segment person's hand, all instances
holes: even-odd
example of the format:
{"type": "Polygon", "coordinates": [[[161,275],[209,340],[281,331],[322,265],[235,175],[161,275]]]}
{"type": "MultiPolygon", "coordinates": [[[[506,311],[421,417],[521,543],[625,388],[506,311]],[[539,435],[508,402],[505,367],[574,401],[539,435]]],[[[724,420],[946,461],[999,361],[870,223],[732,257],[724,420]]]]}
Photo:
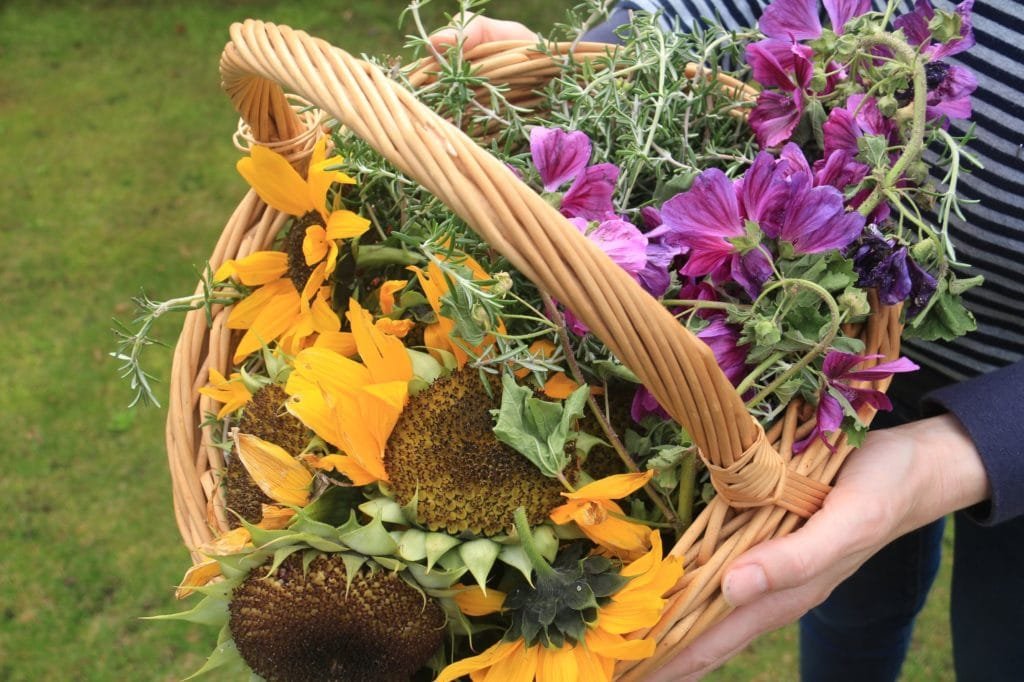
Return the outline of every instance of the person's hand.
{"type": "Polygon", "coordinates": [[[833,589],[883,546],[900,536],[953,511],[981,502],[989,497],[988,480],[973,444],[955,417],[946,415],[871,433],[862,448],[851,455],[823,506],[802,528],[788,536],[759,544],[734,560],[722,580],[723,595],[735,611],[700,636],[649,679],[655,682],[694,680],[723,664],[759,635],[792,622],[826,599],[833,589]]]}
{"type": "MultiPolygon", "coordinates": [[[[465,12],[460,19],[463,29],[463,50],[467,51],[483,43],[507,40],[531,40],[536,38],[536,34],[524,25],[518,22],[493,19],[470,12],[465,12]]],[[[441,29],[430,35],[429,39],[435,50],[443,54],[448,49],[458,44],[458,30],[454,25],[441,29]]]]}

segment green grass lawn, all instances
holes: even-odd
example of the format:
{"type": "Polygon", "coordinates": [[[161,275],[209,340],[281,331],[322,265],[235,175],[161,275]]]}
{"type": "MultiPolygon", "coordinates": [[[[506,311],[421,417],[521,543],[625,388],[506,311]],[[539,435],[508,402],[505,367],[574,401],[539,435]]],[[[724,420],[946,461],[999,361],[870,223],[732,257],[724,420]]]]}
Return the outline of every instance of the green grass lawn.
{"type": "MultiPolygon", "coordinates": [[[[222,225],[247,187],[233,169],[237,154],[230,141],[236,117],[218,86],[217,61],[231,22],[251,16],[303,28],[353,52],[400,53],[403,33],[396,22],[404,0],[345,3],[315,2],[26,2],[15,0],[0,4],[0,204],[4,208],[0,224],[0,325],[5,339],[0,384],[0,487],[5,505],[0,520],[0,680],[178,680],[199,666],[213,643],[214,633],[195,625],[143,622],[139,616],[176,610],[171,589],[189,563],[173,520],[160,409],[126,410],[130,393],[107,354],[113,347],[111,317],[130,318],[129,298],[143,289],[156,299],[189,293],[222,225]]],[[[946,620],[948,565],[910,653],[906,680],[952,679],[946,620]]],[[[796,653],[792,628],[762,639],[714,679],[795,679],[796,653]]],[[[566,5],[538,0],[504,1],[491,10],[540,28],[556,20],[566,5]]],[[[169,374],[170,350],[157,347],[149,355],[149,365],[162,378],[169,374]]],[[[179,319],[160,324],[157,335],[172,342],[179,319]]],[[[435,26],[447,4],[430,10],[435,26]]]]}

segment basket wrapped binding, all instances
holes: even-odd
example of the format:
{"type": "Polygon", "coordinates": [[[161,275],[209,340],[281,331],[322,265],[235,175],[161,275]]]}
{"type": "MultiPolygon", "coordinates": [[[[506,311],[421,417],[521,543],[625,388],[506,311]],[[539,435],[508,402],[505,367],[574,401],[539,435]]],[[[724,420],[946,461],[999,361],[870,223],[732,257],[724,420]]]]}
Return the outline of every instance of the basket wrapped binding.
{"type": "MultiPolygon", "coordinates": [[[[756,543],[787,534],[818,509],[851,447],[838,434],[833,448],[818,439],[798,457],[792,457],[792,444],[814,429],[814,411],[795,398],[766,432],[751,415],[709,349],[551,206],[470,137],[430,110],[382,71],[325,42],[288,27],[252,20],[233,25],[220,65],[223,86],[242,118],[235,142],[270,146],[302,170],[327,116],[333,117],[441,200],[536,285],[571,309],[633,372],[694,439],[718,493],[670,551],[683,559],[686,572],[673,590],[659,623],[644,634],[658,641],[656,655],[642,662],[621,662],[615,673],[622,680],[642,679],[729,612],[719,585],[727,563],[756,543]]],[[[199,562],[197,548],[228,528],[219,479],[226,465],[205,415],[216,410],[212,399],[198,393],[212,369],[227,375],[239,334],[226,327],[228,309],[214,307],[211,325],[202,310],[188,313],[174,353],[166,434],[176,519],[185,544],[199,562]]],[[[614,46],[593,43],[561,44],[544,53],[525,41],[483,44],[466,54],[480,76],[508,87],[508,102],[529,108],[542,100],[534,93],[560,70],[554,59],[584,60],[604,54],[614,46]]],[[[248,192],[230,218],[209,260],[211,268],[269,247],[288,218],[248,192]]],[[[878,354],[880,363],[897,358],[901,331],[899,307],[882,306],[872,298],[873,312],[863,325],[843,331],[864,341],[866,355],[878,354]]],[[[411,69],[409,79],[416,86],[430,79],[437,65],[427,57],[411,69]]],[[[869,423],[875,410],[865,405],[859,417],[869,423]]],[[[861,385],[885,391],[888,379],[861,385]]]]}

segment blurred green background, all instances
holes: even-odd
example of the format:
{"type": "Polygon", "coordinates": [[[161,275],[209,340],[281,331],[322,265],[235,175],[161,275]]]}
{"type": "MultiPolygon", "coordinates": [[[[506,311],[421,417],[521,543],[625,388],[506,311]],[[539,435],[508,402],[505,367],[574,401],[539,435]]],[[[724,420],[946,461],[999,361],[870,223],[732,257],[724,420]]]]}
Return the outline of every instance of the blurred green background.
{"type": "MultiPolygon", "coordinates": [[[[130,298],[142,290],[157,300],[190,293],[223,224],[247,187],[233,169],[237,153],[229,140],[237,119],[218,86],[217,62],[231,21],[254,17],[302,28],[351,52],[409,56],[397,20],[406,0],[251,2],[14,2],[0,3],[0,326],[4,341],[0,371],[0,538],[0,680],[178,680],[198,668],[214,643],[215,633],[200,626],[140,621],[141,616],[178,610],[171,592],[189,562],[173,520],[160,409],[127,410],[131,392],[117,377],[111,318],[130,319],[130,298]]],[[[952,679],[947,616],[949,570],[946,563],[915,639],[905,674],[906,680],[952,679]]],[[[795,630],[789,628],[764,637],[712,678],[719,680],[795,680],[795,630]]],[[[495,0],[488,11],[542,29],[560,18],[569,2],[495,0]]],[[[170,349],[154,347],[147,364],[163,379],[169,375],[170,349]]],[[[425,9],[428,26],[440,25],[455,3],[437,1],[425,9]]],[[[156,335],[172,343],[180,317],[159,324],[156,335]]]]}

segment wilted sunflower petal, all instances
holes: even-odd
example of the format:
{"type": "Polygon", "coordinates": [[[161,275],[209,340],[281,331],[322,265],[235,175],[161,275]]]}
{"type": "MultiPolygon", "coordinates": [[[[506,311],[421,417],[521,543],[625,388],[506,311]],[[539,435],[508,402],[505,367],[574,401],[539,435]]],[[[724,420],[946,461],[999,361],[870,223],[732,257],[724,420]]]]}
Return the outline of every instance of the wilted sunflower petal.
{"type": "Polygon", "coordinates": [[[216,560],[211,559],[194,565],[187,570],[180,584],[175,591],[175,598],[180,600],[186,598],[194,592],[194,588],[203,586],[207,584],[212,580],[222,575],[220,565],[216,560]]]}
{"type": "Polygon", "coordinates": [[[306,467],[277,445],[248,434],[238,434],[235,439],[238,456],[254,481],[269,497],[283,504],[297,506],[304,506],[308,503],[313,476],[306,467]]]}

